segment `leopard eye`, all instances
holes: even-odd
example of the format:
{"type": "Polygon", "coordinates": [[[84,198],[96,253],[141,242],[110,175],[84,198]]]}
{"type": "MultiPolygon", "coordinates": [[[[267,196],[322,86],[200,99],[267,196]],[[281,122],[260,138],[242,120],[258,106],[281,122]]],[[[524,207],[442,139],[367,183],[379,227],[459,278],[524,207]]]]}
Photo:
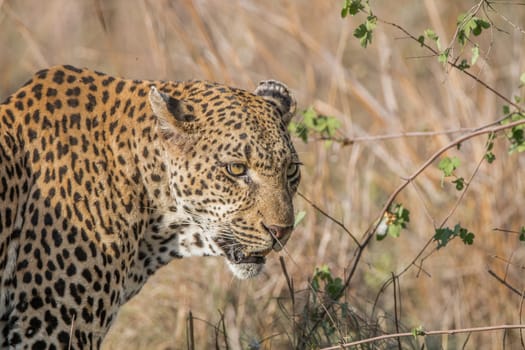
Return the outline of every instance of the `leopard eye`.
{"type": "Polygon", "coordinates": [[[296,163],[290,163],[287,169],[287,175],[288,179],[291,179],[296,178],[299,172],[300,164],[296,163]]]}
{"type": "Polygon", "coordinates": [[[241,163],[228,163],[226,167],[227,172],[231,175],[237,177],[243,176],[247,174],[247,167],[245,164],[241,163]]]}

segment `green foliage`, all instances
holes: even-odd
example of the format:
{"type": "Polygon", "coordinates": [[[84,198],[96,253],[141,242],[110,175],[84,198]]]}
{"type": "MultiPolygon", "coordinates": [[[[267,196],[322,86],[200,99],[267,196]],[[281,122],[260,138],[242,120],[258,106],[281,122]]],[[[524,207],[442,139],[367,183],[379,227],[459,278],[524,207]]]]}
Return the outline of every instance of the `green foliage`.
{"type": "MultiPolygon", "coordinates": [[[[519,153],[525,151],[525,136],[524,132],[525,126],[523,124],[512,127],[510,130],[506,131],[506,137],[510,143],[509,150],[509,155],[515,152],[519,153]]],[[[500,123],[503,125],[520,120],[525,119],[525,115],[521,113],[517,112],[510,112],[510,108],[508,106],[504,106],[504,113],[509,116],[500,123]]]]}
{"type": "Polygon", "coordinates": [[[462,59],[460,63],[459,62],[458,67],[460,70],[464,70],[470,68],[470,64],[468,63],[466,59],[462,59]]]}
{"type": "Polygon", "coordinates": [[[373,31],[376,27],[377,23],[377,18],[372,12],[369,5],[368,0],[365,1],[361,0],[345,0],[341,12],[341,16],[344,18],[349,15],[354,16],[361,12],[366,13],[367,17],[364,23],[360,24],[354,31],[353,36],[359,39],[361,46],[365,48],[372,42],[373,31]]]}
{"type": "MultiPolygon", "coordinates": [[[[449,158],[451,157],[444,157],[438,164],[438,169],[442,171],[441,181],[441,185],[443,188],[445,178],[450,177],[455,177],[455,180],[450,181],[455,185],[456,190],[460,191],[464,189],[466,184],[464,177],[457,177],[454,173],[456,169],[460,166],[461,162],[459,158],[455,157],[449,158]]],[[[458,144],[458,149],[460,148],[460,144],[458,144]]]]}
{"type": "Polygon", "coordinates": [[[344,284],[342,279],[333,275],[330,269],[326,264],[316,268],[311,281],[311,286],[313,291],[310,295],[310,299],[302,313],[302,326],[311,329],[308,333],[308,339],[301,339],[301,343],[309,344],[311,346],[302,345],[297,348],[319,348],[321,344],[332,344],[340,340],[340,331],[345,330],[344,334],[349,335],[351,331],[356,325],[355,315],[349,306],[347,302],[337,302],[343,296],[344,284]],[[326,309],[330,313],[331,317],[325,317],[326,309]]]}
{"type": "Polygon", "coordinates": [[[457,39],[460,45],[464,46],[470,39],[470,35],[478,36],[482,33],[483,29],[487,29],[490,28],[490,23],[482,19],[471,14],[461,14],[458,18],[457,22],[458,32],[457,39]]]}
{"type": "Polygon", "coordinates": [[[465,228],[461,227],[461,224],[456,224],[453,230],[447,227],[443,228],[439,228],[435,230],[434,240],[438,242],[437,249],[439,249],[447,245],[454,238],[458,237],[462,240],[465,245],[472,245],[475,237],[474,233],[470,232],[465,228]]]}
{"type": "Polygon", "coordinates": [[[442,183],[445,177],[449,177],[453,175],[455,170],[458,168],[461,163],[460,159],[456,157],[444,157],[438,164],[438,169],[442,171],[442,183]]]}
{"type": "Polygon", "coordinates": [[[471,50],[471,60],[470,64],[473,65],[476,63],[479,57],[479,46],[476,44],[471,50]]]}
{"type": "Polygon", "coordinates": [[[374,30],[377,24],[377,17],[373,15],[369,15],[366,21],[357,27],[353,33],[354,37],[358,38],[362,47],[365,48],[371,43],[372,39],[373,30],[374,30]]]}
{"type": "Polygon", "coordinates": [[[362,3],[362,0],[345,0],[343,7],[341,11],[341,17],[344,18],[349,14],[353,16],[365,9],[365,7],[362,3]]]}
{"type": "Polygon", "coordinates": [[[452,181],[453,184],[455,184],[456,190],[460,191],[464,189],[465,185],[465,181],[463,177],[456,178],[458,179],[452,181]]]}
{"type": "Polygon", "coordinates": [[[426,333],[424,330],[423,326],[419,325],[421,326],[416,327],[411,330],[412,335],[415,337],[419,336],[423,336],[427,334],[426,333]]]}
{"type": "Polygon", "coordinates": [[[289,126],[289,131],[294,135],[302,139],[304,142],[308,142],[308,139],[311,134],[316,134],[329,142],[335,137],[336,132],[340,126],[340,121],[334,117],[330,116],[320,115],[311,107],[302,112],[303,120],[299,122],[291,122],[289,126]]]}
{"type": "MultiPolygon", "coordinates": [[[[463,14],[458,17],[457,24],[457,40],[461,47],[463,47],[469,42],[471,42],[471,35],[478,36],[486,29],[490,28],[490,23],[482,19],[471,14],[463,14]]],[[[426,38],[434,42],[438,52],[438,61],[444,66],[448,64],[451,52],[451,47],[442,49],[439,37],[431,28],[424,31],[424,35],[418,37],[417,41],[423,46],[426,38]]],[[[479,47],[476,43],[472,43],[471,56],[470,61],[464,58],[462,59],[454,59],[455,62],[460,62],[453,65],[460,70],[464,70],[468,69],[478,61],[480,53],[479,47]]]]}
{"type": "Polygon", "coordinates": [[[492,151],[494,146],[494,142],[496,134],[494,133],[490,133],[488,137],[488,138],[486,146],[485,160],[490,164],[494,161],[496,157],[492,151]]]}
{"type": "Polygon", "coordinates": [[[302,222],[306,214],[306,212],[304,211],[299,211],[295,216],[294,223],[293,228],[294,226],[294,229],[298,226],[300,222],[302,222]]]}
{"type": "Polygon", "coordinates": [[[424,36],[420,36],[418,40],[421,43],[423,43],[425,37],[429,39],[435,43],[438,50],[441,50],[441,44],[440,46],[439,36],[431,29],[426,29],[424,32],[424,36]]]}
{"type": "Polygon", "coordinates": [[[520,229],[519,239],[521,242],[525,242],[525,226],[522,226],[520,229]]]}
{"type": "Polygon", "coordinates": [[[440,48],[439,40],[439,36],[431,29],[426,29],[424,32],[424,36],[431,40],[435,42],[438,48],[440,48]]]}
{"type": "Polygon", "coordinates": [[[453,173],[459,166],[461,162],[460,162],[459,158],[455,157],[449,158],[451,157],[445,157],[439,162],[438,167],[443,173],[443,176],[446,177],[451,176],[453,173]]]}
{"type": "Polygon", "coordinates": [[[336,301],[341,295],[344,286],[341,278],[333,276],[328,266],[323,264],[321,267],[316,267],[312,280],[311,285],[315,292],[322,292],[332,301],[336,301]]]}
{"type": "Polygon", "coordinates": [[[522,226],[520,230],[519,240],[523,242],[525,242],[525,227],[522,226]]]}
{"type": "Polygon", "coordinates": [[[404,207],[400,204],[396,203],[391,205],[389,209],[385,213],[378,228],[376,232],[376,240],[383,240],[387,234],[391,236],[396,238],[400,236],[401,230],[406,228],[410,220],[410,211],[404,207]]]}
{"type": "MultiPolygon", "coordinates": [[[[442,63],[443,67],[444,66],[448,63],[448,60],[450,52],[450,48],[448,48],[439,53],[438,58],[438,62],[442,63]]],[[[465,69],[464,67],[463,69],[465,69]]]]}

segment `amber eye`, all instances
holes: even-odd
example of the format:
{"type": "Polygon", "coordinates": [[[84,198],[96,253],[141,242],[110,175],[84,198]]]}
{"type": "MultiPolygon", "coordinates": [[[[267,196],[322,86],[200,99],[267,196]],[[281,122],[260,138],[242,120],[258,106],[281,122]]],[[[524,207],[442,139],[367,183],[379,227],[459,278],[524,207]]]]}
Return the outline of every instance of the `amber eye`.
{"type": "Polygon", "coordinates": [[[290,180],[291,179],[297,176],[299,171],[299,164],[297,163],[290,163],[287,170],[287,176],[290,180]]]}
{"type": "Polygon", "coordinates": [[[247,167],[245,164],[241,163],[228,163],[226,167],[228,173],[233,176],[238,177],[246,175],[247,171],[247,167]]]}

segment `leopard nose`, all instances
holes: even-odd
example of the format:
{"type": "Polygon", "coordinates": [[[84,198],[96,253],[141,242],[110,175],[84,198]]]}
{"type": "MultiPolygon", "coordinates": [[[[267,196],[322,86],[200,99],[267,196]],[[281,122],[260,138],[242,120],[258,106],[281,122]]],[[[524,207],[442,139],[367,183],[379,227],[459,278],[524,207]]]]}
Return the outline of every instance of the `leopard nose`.
{"type": "Polygon", "coordinates": [[[293,229],[293,226],[284,226],[272,225],[266,226],[265,224],[265,226],[272,236],[273,240],[273,244],[272,248],[276,251],[280,251],[283,247],[288,239],[293,229]]]}

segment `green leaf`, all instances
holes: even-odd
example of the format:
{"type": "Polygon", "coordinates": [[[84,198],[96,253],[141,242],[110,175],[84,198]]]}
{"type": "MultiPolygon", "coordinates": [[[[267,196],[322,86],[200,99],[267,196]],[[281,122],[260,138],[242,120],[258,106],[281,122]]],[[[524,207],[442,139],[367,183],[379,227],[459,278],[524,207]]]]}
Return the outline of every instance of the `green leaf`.
{"type": "Polygon", "coordinates": [[[298,226],[300,222],[302,222],[306,215],[306,212],[304,211],[299,211],[295,216],[294,223],[293,228],[294,226],[294,229],[298,226]]]}
{"type": "Polygon", "coordinates": [[[370,15],[365,22],[357,27],[354,31],[353,35],[360,40],[361,46],[365,48],[371,43],[373,30],[375,29],[377,21],[377,17],[370,15]]]}
{"type": "Polygon", "coordinates": [[[424,32],[424,35],[431,40],[435,42],[437,42],[439,40],[439,36],[437,36],[437,35],[434,31],[430,29],[426,29],[424,32]]]}
{"type": "Polygon", "coordinates": [[[458,69],[463,70],[470,68],[470,66],[467,61],[468,60],[464,59],[458,64],[458,69]]]}
{"type": "Polygon", "coordinates": [[[493,152],[489,151],[487,153],[486,151],[485,157],[486,161],[490,164],[494,162],[496,158],[493,152]]]}
{"type": "Polygon", "coordinates": [[[323,138],[327,139],[325,146],[329,145],[333,141],[330,139],[334,138],[337,131],[341,125],[340,121],[336,118],[331,116],[320,115],[311,107],[302,112],[302,120],[299,122],[291,122],[288,128],[291,134],[300,138],[305,142],[307,142],[310,134],[318,134],[323,138]]]}
{"type": "Polygon", "coordinates": [[[486,29],[490,27],[490,23],[478,17],[476,17],[471,14],[462,14],[457,18],[458,34],[457,39],[460,45],[464,46],[469,39],[471,32],[474,36],[478,36],[482,33],[483,29],[486,29]]]}
{"type": "Polygon", "coordinates": [[[449,228],[440,228],[435,230],[434,240],[438,242],[437,250],[447,245],[453,238],[458,237],[462,240],[465,245],[472,245],[474,241],[475,235],[471,232],[469,232],[466,228],[462,228],[460,224],[456,224],[453,231],[449,228]]]}
{"type": "Polygon", "coordinates": [[[411,332],[414,337],[420,336],[424,336],[426,333],[423,328],[424,327],[420,325],[419,327],[413,328],[411,332]]]}
{"type": "Polygon", "coordinates": [[[305,122],[299,123],[298,123],[291,121],[288,127],[288,129],[291,134],[296,136],[303,140],[306,143],[308,140],[308,129],[304,123],[305,122]]]}
{"type": "Polygon", "coordinates": [[[522,86],[525,85],[525,73],[521,74],[520,79],[520,83],[521,81],[522,86]]]}
{"type": "Polygon", "coordinates": [[[353,16],[357,14],[366,7],[361,3],[361,0],[347,0],[346,3],[347,4],[346,6],[348,13],[349,14],[353,16]]]}
{"type": "Polygon", "coordinates": [[[342,279],[333,275],[330,269],[327,265],[323,265],[319,267],[316,267],[311,283],[312,288],[317,292],[324,291],[328,297],[335,301],[337,299],[341,297],[341,292],[344,288],[344,284],[342,279]]]}
{"type": "Polygon", "coordinates": [[[402,227],[399,225],[392,224],[388,226],[388,228],[387,233],[391,236],[395,238],[398,238],[400,235],[402,227]]]}
{"type": "Polygon", "coordinates": [[[474,241],[475,236],[472,232],[468,232],[466,229],[462,229],[464,230],[460,232],[460,237],[464,244],[467,245],[472,245],[474,241]]]}
{"type": "Polygon", "coordinates": [[[493,132],[488,135],[486,146],[485,160],[490,164],[496,159],[496,158],[493,152],[492,152],[494,145],[494,141],[496,136],[497,135],[493,132]]]}
{"type": "Polygon", "coordinates": [[[325,289],[330,299],[334,300],[338,298],[340,293],[344,286],[341,278],[337,277],[328,283],[327,284],[325,289]]]}
{"type": "Polygon", "coordinates": [[[425,41],[425,37],[422,35],[420,35],[417,40],[420,44],[422,46],[423,46],[425,41]]]}
{"type": "Polygon", "coordinates": [[[479,48],[476,44],[471,50],[472,55],[471,56],[471,65],[474,65],[477,61],[479,58],[479,48]]]}
{"type": "Polygon", "coordinates": [[[439,228],[435,230],[434,241],[435,239],[438,243],[437,249],[439,249],[445,246],[446,246],[453,236],[455,232],[448,228],[439,228]]]}
{"type": "Polygon", "coordinates": [[[525,228],[523,225],[520,230],[519,240],[522,242],[525,242],[525,228]]]}
{"type": "Polygon", "coordinates": [[[459,167],[460,163],[461,163],[459,158],[455,157],[449,158],[451,157],[444,157],[438,164],[438,169],[442,171],[443,172],[443,176],[446,177],[451,176],[455,170],[459,167]]]}
{"type": "Polygon", "coordinates": [[[477,25],[484,29],[487,29],[491,27],[490,22],[486,21],[482,19],[477,18],[476,21],[477,25]]]}
{"type": "Polygon", "coordinates": [[[450,49],[448,48],[443,51],[439,53],[438,58],[438,62],[442,63],[443,65],[447,65],[450,49]]]}
{"type": "Polygon", "coordinates": [[[441,50],[441,47],[439,37],[433,30],[429,29],[428,29],[424,31],[424,36],[433,41],[434,41],[438,50],[441,50]]]}
{"type": "Polygon", "coordinates": [[[456,190],[460,191],[464,189],[465,185],[465,183],[464,178],[461,177],[457,179],[451,182],[454,183],[456,187],[456,190]]]}
{"type": "MultiPolygon", "coordinates": [[[[525,151],[525,134],[524,125],[518,125],[511,128],[511,130],[506,132],[506,136],[510,143],[509,154],[516,152],[521,152],[525,151]]],[[[506,119],[502,121],[503,126],[508,123],[521,120],[525,118],[525,115],[518,113],[511,113],[506,119]]]]}
{"type": "Polygon", "coordinates": [[[403,205],[397,203],[391,205],[385,213],[378,226],[376,230],[376,239],[379,241],[384,239],[387,234],[395,238],[399,237],[402,229],[406,228],[410,220],[410,211],[402,206],[403,205]]]}

